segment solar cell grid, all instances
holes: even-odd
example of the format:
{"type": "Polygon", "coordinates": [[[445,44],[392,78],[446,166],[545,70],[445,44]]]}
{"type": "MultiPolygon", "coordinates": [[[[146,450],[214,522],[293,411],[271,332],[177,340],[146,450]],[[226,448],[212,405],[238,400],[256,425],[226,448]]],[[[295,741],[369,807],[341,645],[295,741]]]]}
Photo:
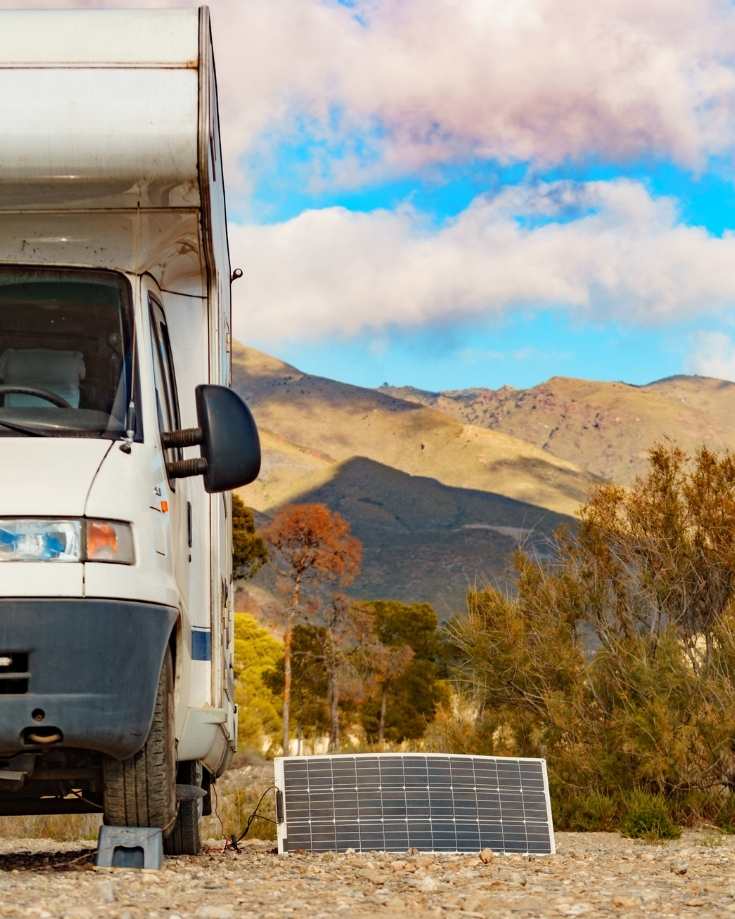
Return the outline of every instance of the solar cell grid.
{"type": "Polygon", "coordinates": [[[404,851],[409,848],[441,852],[476,851],[486,847],[497,851],[551,854],[554,849],[545,762],[541,760],[422,754],[364,754],[331,756],[289,757],[276,759],[276,784],[282,796],[284,821],[278,827],[279,851],[342,851],[346,849],[404,851]]]}

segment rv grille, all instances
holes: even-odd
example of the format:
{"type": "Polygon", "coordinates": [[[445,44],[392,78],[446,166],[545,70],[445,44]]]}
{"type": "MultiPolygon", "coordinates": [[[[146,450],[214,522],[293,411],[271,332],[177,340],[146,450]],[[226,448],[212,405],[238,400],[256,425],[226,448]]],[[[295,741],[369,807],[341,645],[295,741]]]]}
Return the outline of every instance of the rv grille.
{"type": "Polygon", "coordinates": [[[0,652],[0,694],[23,694],[28,692],[30,674],[28,670],[28,653],[22,652],[16,652],[6,653],[0,652]]]}

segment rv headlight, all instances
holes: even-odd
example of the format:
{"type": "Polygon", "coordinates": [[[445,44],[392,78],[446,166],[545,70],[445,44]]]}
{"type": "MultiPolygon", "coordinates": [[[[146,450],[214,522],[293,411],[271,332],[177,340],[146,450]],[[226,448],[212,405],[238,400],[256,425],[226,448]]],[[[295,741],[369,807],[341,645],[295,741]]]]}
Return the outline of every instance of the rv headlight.
{"type": "Polygon", "coordinates": [[[81,558],[81,543],[82,523],[78,520],[0,519],[0,561],[48,561],[79,562],[81,558]]]}
{"type": "Polygon", "coordinates": [[[132,564],[134,560],[132,534],[129,524],[102,520],[77,520],[0,518],[0,562],[50,561],[67,562],[79,562],[88,561],[132,564]]]}

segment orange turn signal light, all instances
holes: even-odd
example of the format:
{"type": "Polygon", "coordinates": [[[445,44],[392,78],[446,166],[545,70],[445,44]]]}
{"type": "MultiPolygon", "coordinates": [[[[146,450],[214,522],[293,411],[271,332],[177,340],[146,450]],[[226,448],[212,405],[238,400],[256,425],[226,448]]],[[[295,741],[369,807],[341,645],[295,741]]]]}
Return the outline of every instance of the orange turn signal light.
{"type": "Polygon", "coordinates": [[[121,564],[134,564],[133,540],[130,525],[126,523],[96,519],[87,519],[85,529],[85,560],[89,562],[111,562],[121,564]]]}
{"type": "Polygon", "coordinates": [[[116,530],[112,524],[98,521],[89,521],[87,525],[87,560],[107,560],[116,556],[118,549],[118,538],[116,530]]]}

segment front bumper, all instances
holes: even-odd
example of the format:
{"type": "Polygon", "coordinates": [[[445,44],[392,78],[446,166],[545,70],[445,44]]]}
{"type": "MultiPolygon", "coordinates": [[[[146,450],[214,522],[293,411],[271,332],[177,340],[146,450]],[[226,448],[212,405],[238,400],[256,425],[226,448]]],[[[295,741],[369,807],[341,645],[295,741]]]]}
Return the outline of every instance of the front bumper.
{"type": "Polygon", "coordinates": [[[59,746],[103,753],[124,760],[142,749],[150,729],[163,657],[178,615],[176,610],[166,606],[113,600],[26,598],[20,599],[0,599],[0,657],[18,655],[28,664],[26,681],[0,680],[0,757],[41,749],[28,741],[27,732],[40,728],[57,728],[64,737],[59,746]],[[42,722],[33,718],[39,711],[45,713],[42,722]]]}

